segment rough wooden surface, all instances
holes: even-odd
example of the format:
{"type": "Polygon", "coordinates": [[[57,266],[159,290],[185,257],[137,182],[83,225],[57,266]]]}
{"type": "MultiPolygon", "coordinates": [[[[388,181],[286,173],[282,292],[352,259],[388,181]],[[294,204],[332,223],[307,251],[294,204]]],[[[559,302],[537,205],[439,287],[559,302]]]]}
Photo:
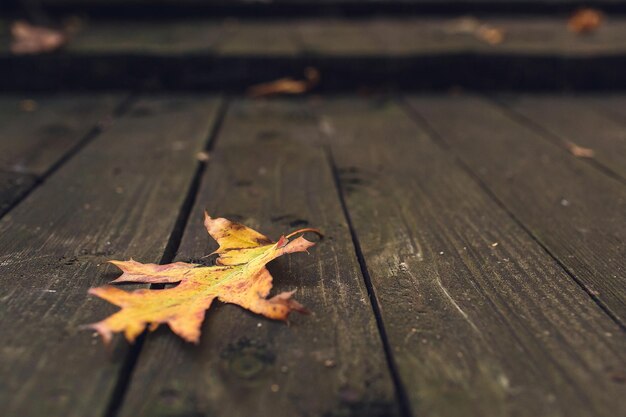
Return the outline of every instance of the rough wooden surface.
{"type": "Polygon", "coordinates": [[[509,217],[454,160],[452,156],[438,147],[423,129],[418,128],[404,111],[392,101],[342,99],[321,103],[317,110],[337,167],[351,220],[369,273],[396,365],[415,415],[452,416],[590,416],[610,416],[623,407],[624,386],[615,379],[625,364],[623,352],[626,345],[620,329],[532,238],[509,217]]]}
{"type": "Polygon", "coordinates": [[[14,173],[10,172],[0,172],[0,216],[8,210],[24,195],[35,185],[36,179],[34,176],[14,173]]]}
{"type": "Polygon", "coordinates": [[[202,225],[202,212],[206,208],[210,214],[240,221],[276,239],[282,234],[303,227],[319,227],[326,237],[306,254],[292,255],[273,262],[269,268],[274,277],[274,293],[297,288],[296,297],[314,313],[309,316],[292,316],[290,326],[268,320],[231,305],[219,305],[208,311],[200,346],[187,345],[167,331],[148,336],[121,411],[121,416],[191,415],[234,416],[394,416],[397,412],[392,384],[372,310],[325,153],[315,142],[317,124],[298,102],[244,102],[235,103],[228,113],[205,173],[177,258],[182,261],[199,260],[216,248],[202,225]]]}
{"type": "Polygon", "coordinates": [[[622,326],[626,323],[626,288],[623,283],[626,269],[626,224],[623,219],[626,212],[626,191],[623,184],[570,154],[543,137],[533,129],[512,119],[497,105],[475,96],[459,97],[415,97],[410,100],[411,106],[507,209],[572,275],[622,326]]]}
{"type": "Polygon", "coordinates": [[[123,98],[119,95],[81,95],[40,96],[23,94],[12,96],[3,96],[0,100],[0,166],[1,170],[42,176],[64,156],[80,143],[94,128],[105,125],[123,98]]]}
{"type": "Polygon", "coordinates": [[[553,141],[570,152],[577,151],[573,146],[585,148],[592,151],[594,155],[589,155],[589,159],[598,163],[615,175],[626,181],[626,132],[623,125],[611,119],[610,115],[597,111],[593,111],[586,98],[548,95],[543,96],[513,96],[502,99],[505,105],[511,109],[514,115],[518,114],[522,117],[521,121],[535,127],[546,138],[553,141]]]}
{"type": "Polygon", "coordinates": [[[97,128],[101,128],[112,115],[116,107],[120,105],[121,97],[113,95],[102,95],[94,97],[72,95],[56,97],[25,95],[4,96],[0,97],[0,214],[1,216],[40,181],[65,158],[82,145],[97,128]]]}
{"type": "Polygon", "coordinates": [[[140,99],[125,116],[113,122],[109,129],[60,169],[0,222],[0,285],[2,289],[0,331],[4,336],[0,361],[0,413],[4,416],[70,416],[103,415],[109,403],[128,349],[127,344],[119,344],[109,356],[90,332],[80,331],[78,326],[100,320],[115,310],[113,306],[86,295],[87,288],[105,283],[115,276],[114,268],[106,264],[106,260],[133,257],[143,261],[158,262],[162,256],[195,171],[196,155],[207,139],[218,101],[210,98],[186,98],[140,99]]]}
{"type": "MultiPolygon", "coordinates": [[[[99,120],[73,116],[90,102],[60,98],[70,115],[42,112],[13,126],[14,104],[0,110],[11,135],[0,135],[0,144],[40,143],[18,153],[4,166],[29,166],[21,172],[0,170],[0,203],[11,209],[0,222],[0,379],[0,416],[255,416],[448,416],[575,417],[620,415],[625,406],[626,343],[621,312],[624,300],[624,183],[617,176],[626,126],[619,105],[624,96],[506,97],[507,105],[476,96],[422,95],[406,100],[326,96],[278,100],[235,99],[221,124],[220,101],[207,95],[174,95],[137,98],[87,139],[74,142],[64,135],[46,142],[44,125],[85,122],[71,133],[90,132],[99,120]],[[299,227],[320,227],[327,235],[309,253],[283,257],[270,265],[276,292],[292,289],[314,315],[293,317],[289,326],[264,319],[235,306],[216,304],[208,313],[200,346],[180,342],[166,327],[146,336],[145,343],[129,347],[119,335],[110,353],[78,325],[103,319],[116,308],[85,293],[118,275],[105,261],[130,257],[149,263],[175,259],[205,263],[215,246],[202,227],[202,210],[246,223],[274,238],[299,227]],[[562,146],[566,137],[599,152],[593,161],[577,159],[562,146]],[[210,138],[214,145],[204,166],[197,160],[210,138]],[[30,181],[39,185],[15,206],[10,201],[30,189],[30,181]]],[[[36,103],[51,103],[53,98],[40,96],[36,103]]]]}

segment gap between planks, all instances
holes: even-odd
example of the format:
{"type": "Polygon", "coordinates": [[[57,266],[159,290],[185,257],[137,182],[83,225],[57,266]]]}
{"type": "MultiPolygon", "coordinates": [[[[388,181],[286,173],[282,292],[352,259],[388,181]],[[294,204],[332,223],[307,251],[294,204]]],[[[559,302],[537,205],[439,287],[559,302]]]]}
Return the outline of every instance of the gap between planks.
{"type": "Polygon", "coordinates": [[[340,204],[347,223],[357,259],[359,264],[371,304],[382,343],[387,363],[393,382],[400,410],[403,417],[410,417],[414,415],[411,409],[410,401],[406,389],[403,384],[396,364],[393,357],[393,352],[388,338],[375,289],[373,284],[371,278],[363,252],[345,200],[344,192],[341,182],[337,164],[335,162],[330,148],[327,144],[323,146],[327,157],[328,163],[332,171],[333,179],[340,204]]]}
{"type": "MultiPolygon", "coordinates": [[[[18,173],[8,170],[1,170],[0,172],[8,174],[19,175],[23,178],[30,179],[31,184],[26,185],[17,198],[11,201],[4,207],[0,209],[0,219],[17,206],[32,193],[35,189],[44,184],[49,177],[67,162],[76,155],[106,129],[101,120],[96,122],[92,128],[54,162],[41,174],[31,173],[18,173]]],[[[110,114],[111,120],[115,120],[124,114],[130,107],[136,98],[131,93],[121,100],[113,109],[110,114]]]]}
{"type": "MultiPolygon", "coordinates": [[[[162,265],[173,262],[181,243],[183,235],[195,202],[203,174],[209,161],[205,160],[199,160],[195,172],[167,243],[162,257],[158,264],[162,265]]],[[[105,413],[103,417],[116,417],[122,404],[145,341],[148,330],[144,330],[131,347],[122,367],[105,413]]],[[[204,147],[205,152],[210,152],[214,147],[230,103],[229,98],[222,98],[215,120],[204,147]]],[[[147,287],[154,289],[163,289],[165,284],[151,284],[147,287]]]]}
{"type": "MultiPolygon", "coordinates": [[[[93,244],[89,239],[94,237],[84,234],[80,229],[81,225],[90,223],[89,219],[98,219],[98,215],[93,215],[94,211],[89,211],[90,215],[83,218],[78,217],[79,224],[71,218],[64,218],[63,214],[68,212],[75,203],[81,209],[88,210],[94,207],[85,207],[80,203],[86,198],[98,205],[115,204],[110,202],[121,201],[120,208],[115,210],[120,220],[122,229],[118,238],[122,242],[119,247],[113,246],[105,252],[96,246],[93,250],[81,249],[80,254],[84,251],[86,256],[99,257],[105,256],[109,257],[117,250],[127,251],[132,244],[147,248],[144,254],[158,261],[167,250],[169,240],[173,238],[174,244],[176,239],[171,237],[176,229],[176,218],[188,196],[187,189],[192,182],[197,164],[196,153],[206,148],[207,136],[215,124],[215,118],[221,102],[214,99],[198,102],[198,109],[193,113],[193,107],[184,107],[187,103],[184,99],[179,101],[148,99],[136,101],[142,106],[133,105],[132,111],[123,114],[120,121],[109,130],[105,130],[103,134],[107,136],[86,144],[84,151],[76,150],[77,157],[67,161],[67,164],[59,165],[58,173],[50,178],[48,185],[40,188],[3,220],[2,225],[8,239],[4,241],[5,247],[15,249],[16,253],[27,254],[33,250],[29,248],[27,239],[19,233],[28,232],[25,228],[31,225],[36,233],[40,228],[34,228],[40,223],[34,218],[41,217],[50,221],[50,234],[56,232],[55,241],[49,244],[50,239],[35,233],[35,237],[42,239],[44,243],[38,251],[50,251],[51,256],[65,255],[70,251],[75,250],[77,254],[82,244],[88,246],[93,244]],[[139,187],[147,189],[148,196],[147,203],[132,203],[133,198],[123,197],[123,191],[112,190],[114,182],[109,180],[115,176],[123,184],[130,185],[130,189],[139,187]],[[113,155],[106,153],[113,147],[113,151],[127,148],[120,137],[126,135],[137,139],[135,153],[146,157],[143,161],[129,160],[134,154],[113,155]],[[173,214],[170,219],[150,225],[137,225],[137,217],[145,208],[148,216],[158,215],[164,210],[173,214]],[[168,126],[156,118],[155,110],[162,117],[172,119],[176,111],[183,111],[182,115],[178,116],[183,128],[174,129],[170,132],[171,122],[168,126]],[[152,158],[159,163],[164,173],[163,186],[152,177],[143,175],[145,170],[153,174],[158,173],[157,168],[147,170],[151,163],[152,158]],[[146,120],[153,113],[153,121],[157,122],[154,128],[159,129],[168,128],[158,134],[147,134],[138,129],[139,125],[150,127],[146,120]],[[178,137],[177,133],[189,139],[189,146],[180,148],[181,142],[173,142],[178,137]],[[125,171],[115,165],[116,163],[131,165],[136,162],[137,166],[134,173],[130,169],[125,171]],[[55,202],[58,197],[62,203],[51,206],[55,209],[50,213],[46,213],[47,208],[42,202],[55,202]],[[162,156],[170,154],[169,164],[173,166],[177,163],[183,164],[180,170],[168,169],[168,163],[162,156]],[[162,193],[168,191],[170,199],[158,198],[158,193],[150,192],[153,188],[162,193]],[[92,177],[99,180],[92,186],[87,188],[84,183],[92,177]],[[64,185],[68,190],[69,197],[63,197],[64,185]],[[18,240],[12,242],[10,236],[11,231],[18,240]],[[180,149],[182,152],[167,153],[171,149],[180,149]],[[82,174],[91,172],[86,178],[82,179],[82,174]],[[141,239],[146,235],[157,239],[141,239]],[[73,246],[74,239],[82,239],[73,246]],[[148,147],[146,151],[137,152],[144,147],[148,147]],[[184,166],[185,159],[192,163],[184,166]],[[158,205],[151,203],[155,201],[164,203],[158,205]],[[22,223],[26,225],[23,229],[18,229],[22,223]],[[64,236],[70,236],[69,240],[62,240],[64,236]],[[67,246],[61,244],[67,241],[71,244],[67,246]],[[123,217],[119,216],[120,212],[126,212],[123,217]],[[113,194],[114,198],[109,199],[108,194],[113,194]],[[116,139],[110,143],[105,139],[116,139]],[[133,210],[127,210],[133,206],[137,208],[133,210]],[[62,233],[58,233],[62,230],[61,225],[65,229],[62,233]],[[164,223],[167,227],[158,227],[164,223]],[[136,235],[139,241],[133,241],[136,235]],[[122,228],[130,223],[130,227],[122,228]],[[130,207],[124,208],[123,203],[130,207]],[[99,175],[101,172],[109,175],[99,175]],[[54,222],[61,221],[60,225],[54,222]],[[20,252],[21,243],[23,247],[20,252]],[[158,238],[159,234],[163,237],[158,238]]],[[[42,406],[46,407],[49,413],[54,414],[64,409],[63,415],[83,415],[77,414],[89,393],[90,385],[84,388],[87,394],[80,397],[75,394],[80,386],[80,380],[73,378],[65,378],[59,380],[58,375],[62,372],[48,373],[50,380],[44,377],[35,378],[38,372],[45,375],[49,367],[54,367],[58,361],[50,362],[50,366],[44,362],[47,356],[43,355],[38,369],[24,374],[33,382],[29,384],[24,383],[22,376],[18,372],[24,361],[23,368],[28,369],[29,365],[27,360],[20,362],[15,360],[8,363],[8,357],[2,365],[9,367],[15,375],[11,374],[11,378],[3,381],[7,386],[16,388],[16,394],[11,396],[11,402],[7,401],[7,410],[22,410],[27,414],[36,408],[42,406]],[[49,389],[56,379],[55,388],[60,393],[64,389],[68,389],[66,396],[70,401],[60,402],[56,401],[55,394],[49,389]],[[41,397],[38,402],[34,403],[27,401],[28,390],[33,390],[38,384],[41,397]],[[69,388],[61,387],[66,381],[69,388]],[[74,401],[70,400],[72,396],[76,397],[74,401]]],[[[90,384],[105,385],[106,392],[100,394],[101,398],[94,404],[89,405],[93,412],[99,415],[105,412],[117,382],[117,377],[124,363],[128,362],[127,355],[128,349],[124,347],[111,353],[119,355],[111,360],[97,363],[83,369],[77,364],[65,371],[69,374],[87,370],[91,371],[90,367],[96,368],[95,373],[99,372],[104,377],[91,379],[90,384]],[[115,373],[107,375],[107,371],[116,369],[115,373]]],[[[49,343],[45,352],[54,352],[59,349],[61,343],[67,343],[67,338],[42,338],[49,343]]],[[[44,283],[54,283],[52,274],[61,269],[54,268],[49,272],[44,268],[44,274],[33,274],[44,283]]],[[[83,300],[86,295],[76,293],[86,284],[82,283],[73,289],[71,285],[67,290],[68,294],[83,300]]],[[[101,217],[105,222],[116,215],[109,210],[103,210],[101,217]]],[[[58,325],[53,314],[45,314],[46,319],[52,316],[48,327],[58,325]]],[[[30,346],[26,349],[21,347],[20,343],[16,342],[17,349],[27,350],[23,355],[28,355],[31,351],[30,343],[23,346],[30,346]]],[[[106,224],[95,224],[91,227],[101,227],[93,233],[98,233],[106,229],[106,224]]],[[[43,306],[50,309],[71,307],[59,307],[59,302],[43,306]]],[[[70,337],[77,335],[77,339],[82,345],[84,338],[78,339],[77,332],[72,326],[70,337]]],[[[66,360],[76,360],[71,356],[76,353],[63,349],[67,355],[66,360]]],[[[91,312],[87,309],[87,314],[81,314],[80,321],[88,320],[91,312]]],[[[32,312],[27,309],[22,310],[16,317],[22,317],[26,314],[32,312]]],[[[86,262],[85,265],[93,269],[94,262],[86,262]]],[[[111,242],[102,240],[102,245],[111,245],[111,242]]],[[[77,262],[65,263],[69,268],[77,262]]],[[[97,281],[92,281],[91,286],[101,284],[97,281]]],[[[19,272],[19,270],[9,270],[8,273],[19,272]]],[[[10,320],[1,324],[9,326],[10,320]]],[[[11,264],[3,265],[9,268],[11,264]]],[[[35,344],[34,353],[38,347],[35,344]]],[[[71,267],[74,271],[77,267],[71,267]]],[[[8,300],[4,296],[3,301],[8,300]]],[[[126,195],[137,195],[132,193],[126,195]]],[[[142,197],[138,195],[135,199],[142,197]]]]}
{"type": "MultiPolygon", "coordinates": [[[[158,414],[159,407],[171,407],[171,414],[249,415],[259,408],[270,414],[289,415],[304,408],[312,415],[325,415],[354,406],[372,412],[383,408],[389,413],[372,415],[397,415],[398,402],[380,338],[380,334],[350,236],[349,229],[340,204],[330,166],[322,147],[311,143],[317,136],[317,125],[293,101],[266,103],[246,100],[231,106],[210,166],[204,176],[194,211],[176,260],[193,262],[206,253],[206,239],[200,220],[202,210],[207,209],[250,225],[262,223],[264,231],[283,233],[283,226],[293,226],[291,219],[322,227],[329,240],[320,249],[319,266],[307,273],[298,267],[302,274],[298,288],[305,299],[301,300],[314,311],[323,306],[333,308],[338,320],[330,325],[313,316],[314,322],[299,328],[297,318],[291,331],[272,321],[256,325],[244,310],[226,305],[217,307],[205,320],[201,345],[194,348],[171,336],[165,329],[148,337],[120,414],[131,416],[158,414]],[[238,350],[242,342],[249,349],[260,350],[273,358],[245,378],[224,352],[237,358],[252,353],[238,350]],[[308,385],[289,383],[297,375],[307,375],[308,385]],[[326,298],[325,291],[330,290],[344,295],[334,302],[326,298]],[[337,365],[324,365],[320,355],[333,358],[337,365]],[[309,389],[313,381],[323,382],[315,392],[309,389]],[[268,395],[270,383],[281,390],[268,395]],[[177,400],[171,403],[163,392],[171,393],[177,400]],[[164,357],[168,357],[168,365],[158,366],[164,357]],[[344,388],[349,390],[351,399],[345,399],[344,388]],[[350,319],[341,318],[346,311],[351,312],[350,319]],[[238,169],[236,162],[247,161],[238,169]],[[293,135],[304,141],[288,139],[293,135]],[[311,360],[301,361],[305,354],[311,360]],[[325,190],[315,196],[315,190],[325,190]],[[367,356],[360,359],[359,351],[367,356]]],[[[302,259],[276,263],[269,269],[298,266],[305,265],[302,259]]],[[[285,289],[277,278],[274,291],[285,289]]]]}

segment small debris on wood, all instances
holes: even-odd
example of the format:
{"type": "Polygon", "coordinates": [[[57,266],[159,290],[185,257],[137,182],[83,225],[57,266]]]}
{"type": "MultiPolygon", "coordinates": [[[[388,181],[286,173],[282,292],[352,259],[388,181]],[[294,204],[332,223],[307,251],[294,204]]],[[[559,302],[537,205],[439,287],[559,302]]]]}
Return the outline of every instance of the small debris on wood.
{"type": "Polygon", "coordinates": [[[324,366],[328,368],[334,368],[336,365],[335,361],[331,360],[332,359],[328,359],[324,362],[324,366]]]}
{"type": "Polygon", "coordinates": [[[450,34],[468,34],[472,35],[478,39],[491,45],[496,45],[501,43],[504,41],[505,35],[503,30],[485,23],[481,23],[478,19],[470,16],[457,19],[447,26],[445,30],[450,34]]]}
{"type": "Polygon", "coordinates": [[[207,162],[210,158],[210,157],[209,153],[205,151],[200,151],[202,152],[198,152],[196,155],[197,160],[201,162],[207,162]]]}
{"type": "Polygon", "coordinates": [[[280,94],[301,94],[311,90],[315,86],[319,83],[320,77],[319,71],[315,68],[311,67],[307,67],[304,72],[305,80],[295,80],[291,78],[282,78],[271,82],[258,84],[253,86],[248,89],[248,95],[253,98],[263,97],[280,94]]]}
{"type": "Polygon", "coordinates": [[[63,31],[44,27],[36,26],[22,20],[18,20],[11,25],[11,30],[12,41],[10,49],[13,54],[21,55],[22,54],[36,54],[56,51],[61,47],[68,42],[69,38],[67,33],[63,31]]]}
{"type": "Polygon", "coordinates": [[[270,388],[271,392],[275,393],[279,392],[280,388],[278,384],[272,384],[270,388]]]}
{"type": "Polygon", "coordinates": [[[504,34],[502,30],[491,26],[484,25],[479,27],[475,35],[480,39],[491,45],[496,45],[502,43],[504,39],[504,34]]]}
{"type": "Polygon", "coordinates": [[[319,128],[321,132],[327,136],[332,136],[335,134],[335,130],[333,125],[331,121],[327,118],[323,116],[320,121],[319,124],[319,128]]]}
{"type": "Polygon", "coordinates": [[[574,33],[585,34],[595,31],[602,23],[604,17],[602,12],[598,10],[590,8],[584,8],[576,11],[568,20],[568,29],[574,33]]]}
{"type": "Polygon", "coordinates": [[[580,158],[592,158],[596,155],[593,149],[580,146],[570,141],[565,141],[565,145],[569,152],[573,155],[580,158]]]}
{"type": "Polygon", "coordinates": [[[37,110],[38,106],[37,102],[35,100],[29,99],[24,99],[19,102],[19,107],[21,111],[28,112],[33,112],[37,110]]]}

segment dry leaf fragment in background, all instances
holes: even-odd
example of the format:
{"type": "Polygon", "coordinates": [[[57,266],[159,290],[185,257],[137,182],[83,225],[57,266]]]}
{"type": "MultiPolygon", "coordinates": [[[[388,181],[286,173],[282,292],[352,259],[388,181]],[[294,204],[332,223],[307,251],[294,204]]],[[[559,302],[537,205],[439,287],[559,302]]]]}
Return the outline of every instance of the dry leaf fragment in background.
{"type": "Polygon", "coordinates": [[[491,45],[496,45],[502,43],[504,39],[504,34],[502,30],[488,25],[482,25],[476,30],[475,34],[478,38],[491,45]]]}
{"type": "Polygon", "coordinates": [[[315,68],[309,67],[305,69],[305,80],[295,80],[291,78],[283,78],[271,82],[258,84],[253,86],[248,89],[248,95],[255,98],[279,94],[301,94],[311,90],[314,86],[318,84],[320,77],[319,71],[315,68]]]}
{"type": "Polygon", "coordinates": [[[10,49],[13,54],[35,54],[55,51],[65,44],[69,39],[67,34],[63,31],[42,27],[32,25],[27,22],[22,20],[18,20],[11,25],[11,31],[12,41],[10,49]]]}
{"type": "Polygon", "coordinates": [[[210,158],[210,154],[206,151],[200,151],[202,152],[198,152],[196,155],[197,160],[201,162],[207,162],[210,158]]]}
{"type": "Polygon", "coordinates": [[[568,27],[570,31],[581,34],[590,33],[596,30],[601,24],[603,20],[603,13],[597,10],[589,8],[583,8],[575,12],[568,21],[568,27]]]}
{"type": "Polygon", "coordinates": [[[134,261],[110,261],[124,272],[113,283],[127,282],[161,284],[180,283],[172,288],[155,290],[145,289],[128,292],[113,286],[107,286],[89,289],[90,293],[121,307],[119,311],[100,322],[85,326],[97,331],[108,345],[113,333],[124,332],[128,341],[133,342],[148,324],[151,331],[155,330],[160,324],[167,323],[172,331],[187,341],[198,343],[205,312],[216,298],[223,302],[232,303],[272,319],[286,320],[291,311],[306,312],[304,307],[291,298],[293,291],[281,293],[271,298],[266,298],[272,287],[272,277],[264,265],[283,254],[305,251],[315,244],[300,236],[290,241],[292,236],[306,232],[321,233],[314,229],[302,229],[282,237],[275,243],[260,233],[241,224],[222,218],[213,219],[205,213],[205,226],[208,232],[218,243],[216,266],[204,266],[180,262],[165,265],[145,264],[134,261]]]}
{"type": "Polygon", "coordinates": [[[577,157],[584,158],[594,158],[595,154],[594,150],[589,148],[579,146],[574,143],[570,141],[565,141],[565,145],[569,152],[573,155],[577,157]]]}
{"type": "Polygon", "coordinates": [[[29,99],[24,99],[19,102],[19,107],[21,111],[28,112],[33,112],[37,110],[38,106],[37,102],[35,100],[29,99]]]}
{"type": "Polygon", "coordinates": [[[469,16],[456,19],[449,24],[444,28],[445,32],[452,34],[467,34],[472,35],[478,39],[483,41],[491,45],[496,45],[502,43],[504,40],[505,35],[503,30],[488,24],[482,23],[476,18],[469,16]]]}

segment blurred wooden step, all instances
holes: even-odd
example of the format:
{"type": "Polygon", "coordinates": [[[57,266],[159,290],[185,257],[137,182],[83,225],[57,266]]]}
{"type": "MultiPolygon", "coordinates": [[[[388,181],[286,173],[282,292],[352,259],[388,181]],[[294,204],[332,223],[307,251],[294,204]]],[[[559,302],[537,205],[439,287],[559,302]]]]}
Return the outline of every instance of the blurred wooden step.
{"type": "Polygon", "coordinates": [[[328,19],[295,19],[244,21],[225,20],[123,21],[85,22],[84,27],[61,52],[36,55],[12,55],[6,38],[0,52],[0,88],[15,89],[132,88],[142,86],[236,91],[241,92],[253,84],[288,76],[301,78],[305,67],[317,67],[322,75],[318,91],[351,90],[361,87],[389,87],[409,89],[462,87],[488,89],[626,88],[626,17],[607,18],[596,31],[584,35],[568,31],[566,18],[535,17],[531,18],[495,17],[478,20],[470,17],[448,18],[421,17],[402,19],[381,18],[354,20],[328,19]]]}

